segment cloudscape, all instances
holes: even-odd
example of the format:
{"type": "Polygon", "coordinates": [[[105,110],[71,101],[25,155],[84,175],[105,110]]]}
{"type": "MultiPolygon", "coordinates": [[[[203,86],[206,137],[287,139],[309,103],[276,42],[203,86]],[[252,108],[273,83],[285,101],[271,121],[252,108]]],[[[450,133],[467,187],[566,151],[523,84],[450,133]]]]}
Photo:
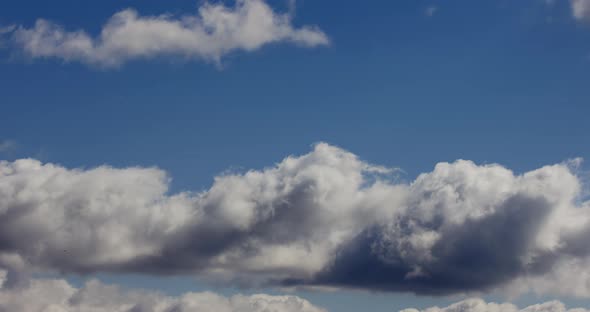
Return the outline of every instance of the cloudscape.
{"type": "Polygon", "coordinates": [[[0,311],[65,312],[329,312],[368,311],[437,312],[590,312],[590,174],[584,160],[589,158],[590,0],[543,1],[408,1],[376,3],[277,0],[77,2],[68,1],[8,0],[0,9],[0,273],[0,311]]]}

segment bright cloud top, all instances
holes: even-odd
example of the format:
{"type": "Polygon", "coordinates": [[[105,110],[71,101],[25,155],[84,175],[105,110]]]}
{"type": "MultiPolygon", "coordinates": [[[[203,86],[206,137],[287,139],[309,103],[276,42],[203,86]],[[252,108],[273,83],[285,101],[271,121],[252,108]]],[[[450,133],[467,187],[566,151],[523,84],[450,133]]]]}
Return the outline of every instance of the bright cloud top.
{"type": "Polygon", "coordinates": [[[133,59],[173,56],[217,62],[224,56],[234,51],[254,51],[267,44],[278,42],[290,42],[303,46],[311,47],[329,44],[329,38],[317,27],[307,26],[297,28],[292,25],[291,15],[275,13],[263,0],[237,0],[235,7],[227,7],[222,4],[204,4],[198,9],[198,14],[180,17],[174,17],[169,15],[153,16],[140,16],[134,9],[128,9],[118,12],[109,19],[97,37],[93,37],[83,30],[69,31],[50,21],[39,19],[32,28],[16,27],[12,35],[13,42],[23,50],[26,55],[35,58],[56,58],[68,62],[80,62],[101,66],[116,66],[133,59]]]}
{"type": "Polygon", "coordinates": [[[211,292],[191,293],[186,293],[178,297],[171,297],[155,292],[139,290],[127,290],[117,286],[104,284],[96,280],[87,281],[82,288],[76,288],[63,279],[34,279],[25,287],[17,289],[0,289],[0,311],[58,312],[78,311],[83,312],[160,312],[207,312],[211,311],[228,312],[325,312],[325,310],[314,306],[306,300],[293,296],[272,296],[264,294],[258,294],[250,296],[238,295],[226,297],[211,292]]]}
{"type": "Polygon", "coordinates": [[[29,272],[132,272],[152,274],[191,274],[223,280],[261,285],[342,287],[435,294],[480,292],[506,286],[521,290],[590,297],[590,204],[580,198],[582,185],[575,172],[578,161],[548,166],[518,175],[498,164],[478,165],[466,160],[437,164],[432,172],[422,174],[412,183],[400,183],[388,176],[391,170],[367,163],[348,151],[321,142],[307,155],[288,157],[271,168],[217,176],[211,188],[203,192],[168,194],[168,177],[157,168],[133,168],[117,169],[105,166],[87,170],[70,169],[29,159],[0,163],[0,266],[8,271],[6,287],[25,285],[29,272]]]}

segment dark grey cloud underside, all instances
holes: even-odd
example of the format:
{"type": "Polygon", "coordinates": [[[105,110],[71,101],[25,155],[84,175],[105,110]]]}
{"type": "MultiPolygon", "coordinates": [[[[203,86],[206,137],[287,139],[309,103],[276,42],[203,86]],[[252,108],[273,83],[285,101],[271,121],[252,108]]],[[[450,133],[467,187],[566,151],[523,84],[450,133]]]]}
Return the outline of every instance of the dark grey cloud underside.
{"type": "MultiPolygon", "coordinates": [[[[518,195],[508,199],[498,213],[478,220],[469,220],[459,226],[441,229],[442,237],[432,249],[433,256],[439,260],[424,268],[422,274],[410,276],[415,269],[414,264],[404,262],[401,257],[384,259],[373,248],[381,241],[383,230],[377,227],[364,231],[340,250],[333,263],[311,280],[286,279],[280,282],[285,286],[306,285],[334,286],[383,291],[397,291],[428,295],[446,295],[464,292],[491,290],[512,280],[518,276],[528,276],[541,275],[550,271],[557,260],[574,250],[578,256],[589,254],[590,246],[581,242],[588,242],[590,232],[583,236],[576,237],[574,241],[569,241],[559,251],[540,254],[531,262],[524,263],[523,258],[540,227],[546,222],[551,209],[550,204],[544,199],[518,195]]],[[[402,227],[409,220],[401,220],[402,227]]]]}

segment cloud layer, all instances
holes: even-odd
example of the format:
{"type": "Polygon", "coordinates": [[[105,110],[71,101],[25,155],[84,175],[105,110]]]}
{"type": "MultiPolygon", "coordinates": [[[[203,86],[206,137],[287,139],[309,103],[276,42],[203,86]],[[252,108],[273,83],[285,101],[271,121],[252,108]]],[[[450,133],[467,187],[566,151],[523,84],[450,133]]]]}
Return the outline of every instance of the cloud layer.
{"type": "Polygon", "coordinates": [[[222,4],[203,4],[196,15],[176,17],[170,15],[152,16],[140,16],[134,9],[127,9],[114,14],[103,27],[99,35],[95,37],[82,30],[69,31],[50,21],[39,19],[31,29],[23,26],[16,27],[12,35],[12,41],[27,55],[33,58],[56,58],[68,62],[78,62],[107,67],[116,66],[134,59],[172,56],[216,62],[220,62],[223,56],[234,51],[254,51],[268,44],[278,42],[290,42],[298,45],[310,47],[329,44],[329,39],[319,28],[311,26],[293,27],[290,14],[280,14],[275,12],[262,0],[237,0],[234,7],[227,7],[222,4]]]}
{"type": "Polygon", "coordinates": [[[590,296],[590,214],[590,204],[580,197],[582,186],[576,170],[579,160],[548,166],[518,175],[498,164],[478,165],[466,160],[437,164],[432,172],[422,174],[410,183],[397,182],[389,169],[367,163],[348,151],[321,142],[307,155],[289,157],[272,167],[216,177],[210,189],[202,192],[169,194],[167,174],[156,168],[116,168],[70,169],[29,159],[0,163],[0,266],[7,270],[7,285],[14,287],[25,284],[30,271],[90,273],[100,271],[157,274],[191,274],[250,285],[323,286],[436,294],[480,292],[509,286],[516,290],[583,296],[590,296]]]}
{"type": "Polygon", "coordinates": [[[108,285],[95,280],[89,280],[82,288],[76,288],[63,279],[34,279],[25,287],[17,289],[0,289],[0,311],[57,312],[198,312],[216,311],[221,312],[325,312],[325,310],[314,306],[306,300],[293,296],[273,296],[262,294],[258,294],[250,296],[238,295],[226,297],[211,292],[193,293],[186,293],[178,297],[170,297],[159,293],[139,290],[126,290],[114,285],[108,285]]]}
{"type": "Polygon", "coordinates": [[[529,306],[523,309],[520,309],[513,304],[505,303],[500,304],[496,303],[487,303],[481,299],[467,299],[444,308],[432,307],[424,310],[410,309],[406,309],[399,312],[586,312],[590,311],[582,308],[571,309],[567,309],[565,305],[558,301],[553,301],[529,306]]]}

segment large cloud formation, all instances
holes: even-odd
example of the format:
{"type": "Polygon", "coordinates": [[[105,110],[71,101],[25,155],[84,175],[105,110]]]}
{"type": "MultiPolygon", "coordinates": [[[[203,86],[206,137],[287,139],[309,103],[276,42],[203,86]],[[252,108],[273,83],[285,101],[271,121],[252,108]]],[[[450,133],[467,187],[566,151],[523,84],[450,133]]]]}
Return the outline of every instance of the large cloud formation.
{"type": "Polygon", "coordinates": [[[140,16],[134,9],[127,9],[114,14],[103,27],[98,37],[93,37],[83,30],[67,31],[57,24],[40,18],[32,28],[16,27],[12,35],[12,41],[29,56],[35,58],[57,58],[69,62],[73,61],[107,67],[116,66],[133,59],[163,56],[178,56],[186,58],[196,58],[219,63],[223,56],[236,50],[253,51],[267,44],[277,42],[289,42],[310,47],[329,44],[329,38],[317,27],[307,26],[296,28],[292,25],[291,16],[274,12],[263,0],[237,0],[234,7],[227,7],[222,4],[203,4],[195,15],[176,17],[170,15],[152,16],[140,16]]]}
{"type": "Polygon", "coordinates": [[[558,301],[552,301],[540,304],[532,305],[522,309],[517,308],[515,305],[507,303],[497,304],[499,303],[487,303],[481,299],[467,299],[444,308],[432,307],[424,310],[410,309],[406,309],[399,312],[589,312],[590,310],[579,308],[571,309],[567,309],[565,305],[558,301]]]}
{"type": "Polygon", "coordinates": [[[97,280],[89,280],[82,288],[76,288],[63,279],[34,279],[27,287],[16,289],[0,289],[0,311],[57,312],[199,312],[217,311],[222,312],[325,312],[325,310],[314,306],[306,300],[293,296],[274,296],[259,294],[249,296],[237,295],[226,297],[211,292],[193,293],[186,293],[178,297],[173,297],[154,292],[139,290],[127,290],[117,286],[104,284],[97,280]]]}
{"type": "Polygon", "coordinates": [[[545,167],[518,175],[497,164],[478,165],[466,160],[437,164],[432,172],[422,174],[410,183],[399,182],[389,169],[367,163],[348,151],[320,142],[308,155],[288,157],[273,167],[236,174],[226,174],[216,177],[210,189],[202,192],[169,194],[167,174],[156,168],[133,168],[117,169],[105,166],[87,170],[66,168],[29,159],[0,162],[0,266],[7,270],[7,287],[23,287],[31,272],[131,272],[153,274],[191,274],[250,285],[323,286],[435,294],[469,293],[509,286],[515,289],[590,297],[590,203],[583,200],[581,180],[576,173],[577,160],[545,167]]]}

